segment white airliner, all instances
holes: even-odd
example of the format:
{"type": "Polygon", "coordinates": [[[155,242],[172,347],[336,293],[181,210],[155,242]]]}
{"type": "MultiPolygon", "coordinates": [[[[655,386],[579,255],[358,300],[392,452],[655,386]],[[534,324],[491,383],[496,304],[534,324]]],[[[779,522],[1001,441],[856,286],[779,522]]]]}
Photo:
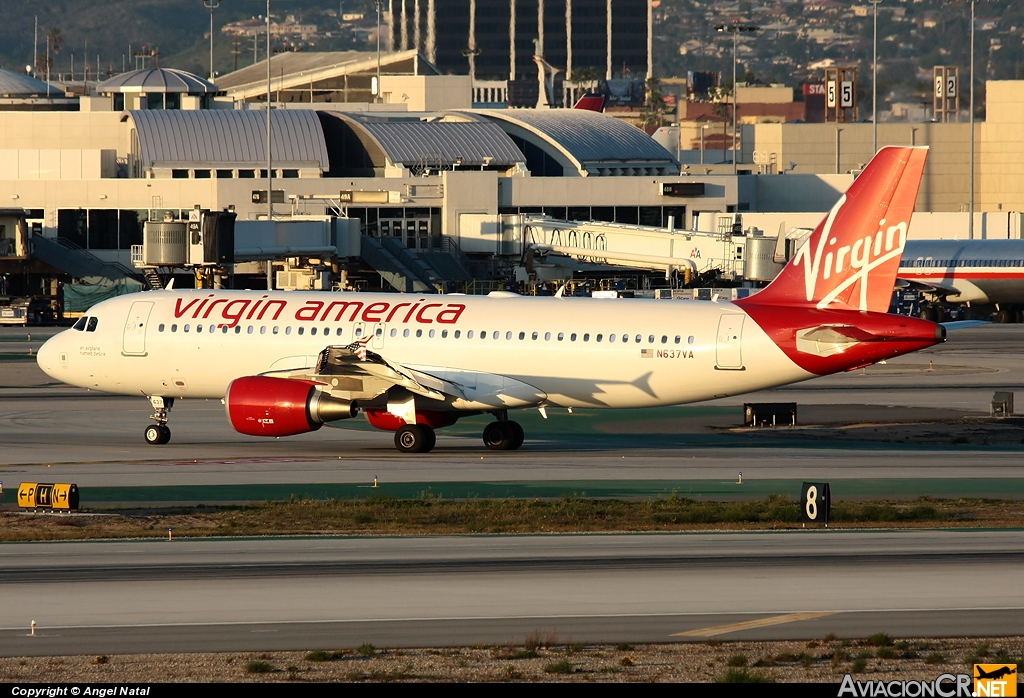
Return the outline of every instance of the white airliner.
{"type": "Polygon", "coordinates": [[[942,321],[944,313],[942,303],[955,304],[965,303],[985,311],[994,308],[998,322],[1005,323],[1022,321],[1021,309],[1024,305],[1024,240],[915,240],[907,243],[898,273],[898,286],[920,292],[929,302],[922,307],[921,317],[935,321],[942,321]]]}
{"type": "Polygon", "coordinates": [[[513,409],[560,407],[623,408],[674,405],[745,393],[864,366],[944,341],[944,328],[929,321],[886,314],[927,153],[923,148],[887,147],[880,151],[774,282],[753,297],[732,303],[572,298],[528,298],[506,293],[488,296],[186,290],[164,290],[120,297],[98,304],[71,329],[54,336],[39,350],[38,363],[48,375],[75,386],[149,398],[156,412],[144,433],[148,443],[163,444],[171,438],[166,423],[175,398],[223,398],[230,424],[243,434],[279,437],[303,433],[362,412],[374,427],[395,431],[395,445],[402,452],[427,452],[435,445],[435,429],[453,424],[462,416],[487,413],[497,418],[482,431],[488,449],[517,449],[525,438],[521,427],[507,416],[513,409]]]}

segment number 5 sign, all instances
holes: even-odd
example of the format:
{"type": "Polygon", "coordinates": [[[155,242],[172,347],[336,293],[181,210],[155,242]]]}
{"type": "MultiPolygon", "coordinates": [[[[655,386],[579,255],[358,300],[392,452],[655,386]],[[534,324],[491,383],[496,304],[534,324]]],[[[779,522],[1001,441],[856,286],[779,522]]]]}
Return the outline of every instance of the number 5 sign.
{"type": "Polygon", "coordinates": [[[803,482],[800,501],[801,507],[801,521],[808,523],[823,523],[827,525],[830,520],[831,497],[828,483],[817,483],[803,482]]]}

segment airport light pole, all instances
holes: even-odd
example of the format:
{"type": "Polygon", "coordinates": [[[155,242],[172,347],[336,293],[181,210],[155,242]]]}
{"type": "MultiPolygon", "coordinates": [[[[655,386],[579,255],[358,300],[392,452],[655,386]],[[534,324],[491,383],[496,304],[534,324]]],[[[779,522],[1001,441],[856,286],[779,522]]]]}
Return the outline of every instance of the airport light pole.
{"type": "Polygon", "coordinates": [[[741,24],[738,19],[734,19],[732,24],[716,26],[716,31],[723,33],[731,33],[733,46],[733,75],[732,141],[732,154],[733,174],[737,174],[737,151],[736,147],[737,139],[737,67],[737,37],[740,32],[755,32],[760,28],[753,25],[741,24]]]}
{"type": "Polygon", "coordinates": [[[873,144],[873,153],[877,153],[878,149],[877,108],[877,22],[878,4],[883,0],[867,0],[873,5],[873,49],[872,72],[872,84],[873,88],[872,101],[873,144]]]}
{"type": "Polygon", "coordinates": [[[210,12],[210,70],[209,74],[211,83],[215,79],[214,62],[214,10],[219,8],[220,0],[204,0],[204,5],[210,12]]]}
{"type": "Polygon", "coordinates": [[[380,35],[381,17],[381,9],[383,0],[374,0],[376,10],[377,22],[376,71],[376,87],[374,97],[375,103],[380,101],[381,85],[381,39],[380,35]]]}
{"type": "Polygon", "coordinates": [[[267,136],[267,190],[268,220],[273,220],[273,205],[272,182],[273,177],[271,144],[272,134],[271,117],[272,105],[271,101],[272,95],[271,58],[272,54],[270,9],[271,0],[266,0],[267,74],[266,126],[267,136]]]}
{"type": "Polygon", "coordinates": [[[705,137],[704,133],[706,129],[710,127],[710,124],[703,124],[700,129],[700,150],[701,158],[700,162],[703,166],[705,163],[705,137]]]}
{"type": "Polygon", "coordinates": [[[970,168],[969,179],[969,219],[968,240],[974,240],[974,190],[975,150],[974,117],[974,84],[975,38],[975,0],[971,0],[970,29],[970,59],[969,82],[969,128],[970,132],[969,139],[970,147],[969,164],[970,168]]]}

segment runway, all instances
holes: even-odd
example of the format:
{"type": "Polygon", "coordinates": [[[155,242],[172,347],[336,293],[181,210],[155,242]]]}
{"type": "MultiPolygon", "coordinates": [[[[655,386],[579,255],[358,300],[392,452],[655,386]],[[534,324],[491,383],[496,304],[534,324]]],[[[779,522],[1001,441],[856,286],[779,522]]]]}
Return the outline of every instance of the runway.
{"type": "Polygon", "coordinates": [[[5,609],[0,636],[0,653],[4,656],[262,649],[271,650],[349,647],[366,642],[387,647],[521,643],[529,633],[555,634],[564,642],[658,642],[707,639],[819,638],[830,632],[852,638],[883,631],[897,637],[1017,634],[1024,619],[1024,594],[1018,584],[1024,561],[1024,531],[930,531],[862,532],[817,531],[780,533],[704,533],[700,534],[321,538],[4,544],[0,548],[0,587],[5,609]],[[31,620],[37,621],[36,637],[27,636],[31,620]]]}

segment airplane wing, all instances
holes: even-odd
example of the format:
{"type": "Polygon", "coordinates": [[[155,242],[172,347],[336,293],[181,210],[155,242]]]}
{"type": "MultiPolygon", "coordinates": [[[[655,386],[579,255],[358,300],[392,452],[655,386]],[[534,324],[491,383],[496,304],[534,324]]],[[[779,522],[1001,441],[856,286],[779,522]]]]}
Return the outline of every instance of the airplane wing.
{"type": "Polygon", "coordinates": [[[261,375],[295,379],[309,380],[323,384],[332,395],[351,400],[366,400],[380,395],[393,386],[401,386],[413,393],[429,399],[444,401],[448,398],[464,399],[465,395],[458,385],[405,367],[365,348],[359,342],[343,346],[328,346],[319,355],[313,367],[268,372],[261,375]]]}
{"type": "Polygon", "coordinates": [[[310,381],[321,384],[332,396],[351,401],[367,401],[382,395],[395,386],[399,386],[420,397],[446,403],[454,410],[506,409],[540,405],[548,396],[533,386],[511,377],[481,372],[426,366],[413,367],[404,365],[366,348],[364,344],[358,342],[343,346],[328,346],[319,354],[316,363],[309,367],[270,371],[260,375],[310,381]]]}

